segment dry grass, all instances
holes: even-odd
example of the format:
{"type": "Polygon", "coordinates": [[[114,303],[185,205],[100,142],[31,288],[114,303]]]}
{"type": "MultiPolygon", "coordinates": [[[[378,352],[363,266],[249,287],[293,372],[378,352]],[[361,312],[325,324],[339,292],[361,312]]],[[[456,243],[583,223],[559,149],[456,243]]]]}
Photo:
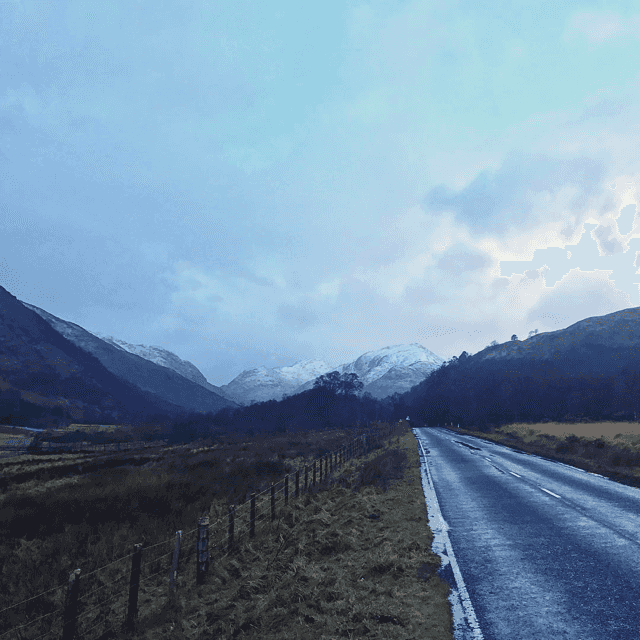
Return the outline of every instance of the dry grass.
{"type": "MultiPolygon", "coordinates": [[[[252,540],[247,533],[250,491],[262,492],[287,472],[345,444],[350,432],[321,432],[226,440],[127,456],[38,456],[2,465],[7,486],[0,496],[0,594],[0,608],[65,583],[71,569],[81,567],[79,626],[81,638],[119,638],[126,605],[132,543],[144,542],[137,638],[155,638],[452,638],[449,587],[436,573],[441,561],[431,550],[432,537],[421,486],[415,437],[404,427],[401,434],[363,456],[352,459],[300,497],[294,498],[294,482],[290,483],[289,505],[285,506],[280,485],[276,520],[271,523],[269,491],[257,499],[256,537],[252,540]],[[203,584],[195,585],[195,526],[204,509],[210,515],[211,566],[203,584]],[[168,579],[174,530],[185,532],[176,597],[168,596],[168,579]],[[226,554],[227,504],[236,503],[236,548],[226,554]],[[23,481],[25,472],[40,474],[23,481]]],[[[0,632],[63,606],[63,588],[12,611],[13,619],[0,619],[0,632]]],[[[29,626],[20,640],[34,639],[51,629],[59,635],[59,613],[53,627],[29,626]]]]}
{"type": "Polygon", "coordinates": [[[570,435],[574,435],[585,440],[603,439],[610,444],[623,445],[636,449],[640,446],[640,423],[619,422],[569,423],[550,422],[546,423],[527,424],[517,423],[501,427],[497,432],[506,433],[513,431],[523,438],[525,442],[530,442],[539,438],[542,433],[564,439],[570,435]]]}

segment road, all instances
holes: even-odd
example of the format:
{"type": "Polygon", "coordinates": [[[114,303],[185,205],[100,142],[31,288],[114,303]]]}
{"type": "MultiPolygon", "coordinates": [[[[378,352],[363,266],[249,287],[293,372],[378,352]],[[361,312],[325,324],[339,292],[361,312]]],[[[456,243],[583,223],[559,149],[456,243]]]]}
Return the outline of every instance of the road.
{"type": "Polygon", "coordinates": [[[640,636],[640,491],[579,469],[440,428],[414,428],[417,439],[430,524],[435,533],[434,548],[444,559],[441,574],[451,583],[458,601],[452,602],[457,623],[455,639],[516,640],[570,639],[581,640],[637,640],[640,636]]]}

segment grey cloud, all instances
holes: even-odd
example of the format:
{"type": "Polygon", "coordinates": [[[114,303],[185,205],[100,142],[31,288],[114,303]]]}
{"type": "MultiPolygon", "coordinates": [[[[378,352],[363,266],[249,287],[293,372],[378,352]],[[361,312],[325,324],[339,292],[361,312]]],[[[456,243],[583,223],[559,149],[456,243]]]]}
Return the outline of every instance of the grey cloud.
{"type": "Polygon", "coordinates": [[[613,225],[600,225],[595,229],[594,233],[601,249],[608,255],[612,255],[623,251],[623,246],[617,238],[611,235],[614,233],[613,225]]]}
{"type": "Polygon", "coordinates": [[[429,282],[418,285],[411,285],[406,287],[403,294],[403,302],[409,306],[419,308],[431,304],[448,301],[448,297],[443,292],[444,290],[429,282]]]}
{"type": "Polygon", "coordinates": [[[567,326],[581,319],[606,314],[627,307],[628,303],[620,287],[604,286],[601,278],[586,278],[576,273],[570,273],[566,279],[549,291],[546,291],[538,303],[527,314],[524,324],[535,328],[538,323],[558,325],[558,318],[561,325],[567,326]],[[557,317],[560,309],[560,318],[557,317]]]}
{"type": "Polygon", "coordinates": [[[531,154],[515,150],[507,155],[503,164],[497,171],[483,171],[466,187],[459,191],[450,190],[445,185],[438,185],[429,192],[423,202],[424,206],[433,211],[453,211],[461,219],[466,222],[477,232],[505,229],[513,223],[515,212],[521,221],[531,214],[532,207],[530,194],[549,192],[554,194],[567,184],[579,187],[582,191],[574,201],[574,207],[578,209],[586,206],[587,198],[597,190],[604,177],[604,165],[590,158],[583,158],[566,160],[551,158],[542,154],[531,154]]]}
{"type": "Polygon", "coordinates": [[[491,261],[489,257],[473,250],[468,250],[463,243],[458,243],[447,250],[439,260],[437,266],[442,270],[452,273],[460,273],[466,271],[472,271],[480,269],[488,265],[491,261]]]}
{"type": "Polygon", "coordinates": [[[317,324],[318,318],[317,314],[306,304],[290,304],[286,303],[279,306],[277,310],[277,316],[279,320],[289,328],[303,330],[317,324]]]}

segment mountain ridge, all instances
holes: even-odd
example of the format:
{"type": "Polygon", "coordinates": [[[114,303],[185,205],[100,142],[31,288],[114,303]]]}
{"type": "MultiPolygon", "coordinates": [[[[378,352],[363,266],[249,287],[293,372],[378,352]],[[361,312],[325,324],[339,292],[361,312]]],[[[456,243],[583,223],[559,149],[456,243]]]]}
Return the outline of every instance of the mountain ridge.
{"type": "Polygon", "coordinates": [[[312,388],[317,377],[336,370],[341,374],[356,373],[364,386],[362,393],[367,392],[377,398],[383,398],[396,393],[402,393],[421,381],[434,369],[443,363],[444,359],[417,343],[411,343],[384,347],[361,355],[356,360],[333,367],[320,360],[302,360],[290,366],[270,368],[262,367],[246,370],[221,388],[239,402],[246,404],[274,399],[279,400],[286,395],[294,395],[312,388]],[[295,369],[297,376],[291,375],[284,381],[285,374],[295,369]],[[296,378],[300,381],[297,385],[293,382],[296,378]]]}
{"type": "Polygon", "coordinates": [[[194,382],[168,367],[157,364],[148,359],[128,351],[120,345],[115,345],[102,339],[76,324],[59,318],[40,308],[26,303],[20,303],[26,308],[41,317],[52,329],[79,348],[96,358],[108,370],[122,380],[129,384],[186,410],[206,412],[210,411],[215,412],[226,406],[236,406],[236,403],[194,382]]]}

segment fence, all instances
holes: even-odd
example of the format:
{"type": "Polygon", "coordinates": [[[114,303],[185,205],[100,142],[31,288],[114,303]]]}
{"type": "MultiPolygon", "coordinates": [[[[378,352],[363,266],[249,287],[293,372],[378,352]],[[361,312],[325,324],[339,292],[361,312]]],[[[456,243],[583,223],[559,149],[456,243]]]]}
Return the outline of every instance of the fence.
{"type": "Polygon", "coordinates": [[[347,444],[292,472],[259,494],[251,492],[250,501],[238,506],[250,508],[245,526],[239,526],[239,511],[234,504],[229,504],[227,517],[211,524],[208,515],[203,515],[195,528],[188,532],[178,531],[169,539],[144,548],[142,544],[134,544],[131,553],[85,575],[79,568],[72,571],[67,583],[0,611],[14,623],[18,622],[15,610],[25,604],[46,595],[50,596],[49,603],[41,608],[44,614],[34,620],[0,632],[0,640],[23,640],[26,629],[39,622],[43,625],[49,624],[48,630],[30,639],[37,640],[47,637],[67,640],[88,638],[89,632],[100,627],[113,627],[115,600],[126,601],[126,613],[121,621],[122,630],[135,631],[138,616],[139,592],[140,585],[161,574],[166,575],[146,595],[149,602],[151,593],[158,594],[164,590],[171,598],[175,593],[180,567],[184,570],[186,541],[194,536],[195,547],[189,555],[196,555],[195,583],[203,584],[210,567],[211,549],[223,551],[223,557],[233,550],[248,532],[250,539],[256,535],[256,521],[263,525],[276,519],[276,498],[287,506],[292,488],[295,498],[322,481],[328,478],[330,474],[355,457],[365,454],[377,443],[394,432],[400,425],[392,425],[386,428],[376,427],[362,430],[347,444]],[[113,574],[116,565],[130,558],[129,587],[121,590],[96,604],[92,596],[126,578],[126,572],[87,593],[80,595],[80,588],[90,576],[113,574]],[[270,498],[270,519],[258,510],[257,500],[262,496],[270,498]],[[224,530],[222,538],[210,546],[210,532],[224,530]],[[143,552],[146,560],[152,550],[161,551],[164,545],[165,550],[142,564],[143,552]],[[295,477],[295,487],[289,487],[290,477],[295,477]],[[283,487],[275,489],[281,482],[283,487]]]}
{"type": "Polygon", "coordinates": [[[61,442],[39,441],[27,444],[0,445],[0,454],[6,452],[10,452],[14,454],[22,453],[41,452],[54,452],[58,451],[69,452],[114,452],[161,446],[165,446],[168,442],[165,440],[152,442],[142,441],[93,444],[86,442],[73,442],[67,443],[61,442]]]}

